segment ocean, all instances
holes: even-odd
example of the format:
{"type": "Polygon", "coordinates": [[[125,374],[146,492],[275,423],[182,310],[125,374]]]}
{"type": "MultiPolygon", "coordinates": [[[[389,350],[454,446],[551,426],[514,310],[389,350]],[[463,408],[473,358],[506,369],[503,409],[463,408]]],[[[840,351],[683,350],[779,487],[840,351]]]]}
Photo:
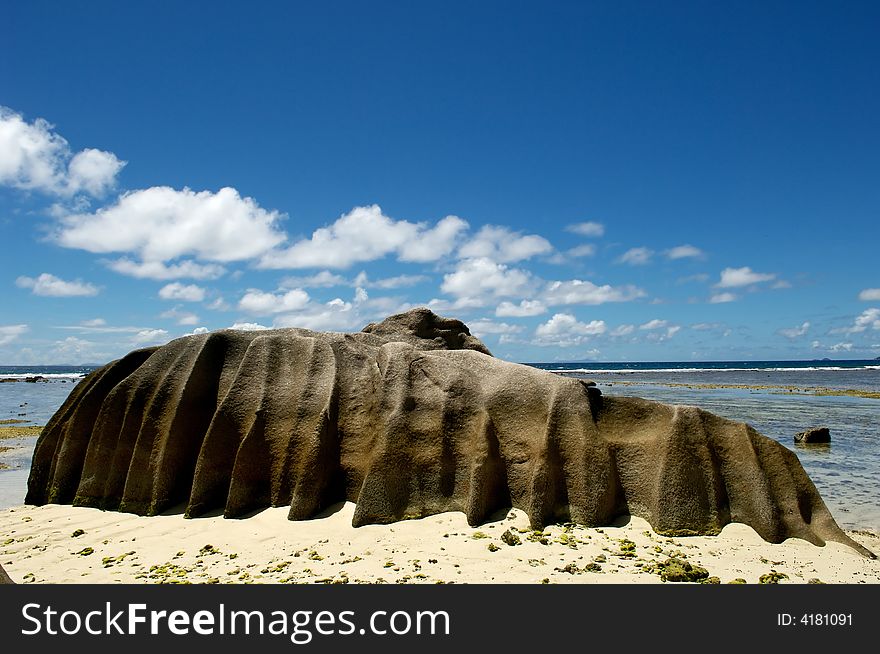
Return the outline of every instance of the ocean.
{"type": "MultiPolygon", "coordinates": [[[[795,452],[840,525],[850,529],[867,529],[880,534],[880,360],[823,360],[819,361],[699,362],[531,363],[527,364],[560,374],[594,380],[604,394],[637,396],[673,404],[697,405],[721,416],[748,423],[795,452]],[[792,441],[795,433],[814,426],[829,426],[833,443],[825,446],[798,446],[792,441]]],[[[22,367],[0,367],[0,379],[42,376],[46,381],[0,383],[0,420],[15,419],[29,425],[44,425],[82,376],[94,368],[62,366],[22,367]]],[[[12,448],[1,459],[12,469],[0,471],[0,509],[22,503],[35,438],[2,441],[3,446],[12,448]]]]}

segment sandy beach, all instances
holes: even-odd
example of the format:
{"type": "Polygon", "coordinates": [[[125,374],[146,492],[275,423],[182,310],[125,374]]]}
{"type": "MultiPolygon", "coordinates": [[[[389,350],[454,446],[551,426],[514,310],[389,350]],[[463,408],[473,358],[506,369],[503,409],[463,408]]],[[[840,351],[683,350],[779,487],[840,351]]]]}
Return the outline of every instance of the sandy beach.
{"type": "MultiPolygon", "coordinates": [[[[795,538],[780,544],[767,543],[745,524],[729,524],[718,536],[671,538],[655,534],[645,520],[633,517],[605,529],[556,524],[539,533],[530,530],[524,511],[503,511],[481,527],[469,527],[462,513],[448,513],[386,525],[351,526],[354,503],[337,505],[314,520],[288,522],[286,508],[267,509],[244,519],[231,520],[216,516],[190,520],[177,513],[150,517],[66,506],[20,506],[0,511],[0,562],[14,581],[22,583],[573,583],[665,583],[664,578],[709,579],[709,583],[813,583],[880,584],[880,560],[871,560],[836,542],[819,547],[795,538]]],[[[866,532],[849,532],[853,538],[876,553],[880,551],[880,537],[866,532]]]]}

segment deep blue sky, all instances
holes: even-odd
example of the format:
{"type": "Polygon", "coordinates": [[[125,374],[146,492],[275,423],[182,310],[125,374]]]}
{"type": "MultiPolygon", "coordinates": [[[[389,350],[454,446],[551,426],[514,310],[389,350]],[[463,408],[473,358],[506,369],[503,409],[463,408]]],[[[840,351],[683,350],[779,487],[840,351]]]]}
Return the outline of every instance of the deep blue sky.
{"type": "Polygon", "coordinates": [[[167,340],[198,328],[215,329],[243,323],[352,330],[406,305],[427,303],[472,325],[496,354],[515,360],[589,359],[616,360],[855,358],[880,356],[880,276],[876,260],[880,231],[880,9],[876,3],[420,3],[344,2],[325,7],[276,3],[21,3],[7,5],[0,28],[0,99],[5,121],[16,128],[0,151],[0,231],[5,263],[0,281],[0,363],[76,363],[117,357],[136,345],[167,340]],[[280,212],[269,230],[279,238],[247,256],[202,247],[183,222],[195,206],[185,202],[185,187],[207,203],[223,186],[236,189],[238,197],[197,224],[211,235],[229,228],[241,242],[253,237],[248,221],[229,223],[225,214],[252,197],[251,212],[280,212]],[[69,145],[50,153],[56,175],[40,183],[16,157],[40,117],[69,145]],[[97,192],[70,187],[70,158],[91,147],[128,163],[97,192]],[[110,268],[119,259],[169,266],[186,262],[224,268],[198,278],[138,278],[110,268]],[[384,240],[380,228],[357,222],[369,205],[379,205],[390,239],[424,242],[427,252],[414,257],[405,242],[349,260],[363,233],[384,240]],[[194,242],[173,256],[156,255],[113,239],[147,221],[176,243],[194,242]],[[113,213],[111,244],[63,234],[95,222],[99,210],[113,213]],[[309,243],[313,232],[352,212],[353,233],[324,244],[309,243]],[[147,217],[118,198],[126,192],[156,198],[156,187],[171,187],[147,217]],[[466,221],[449,240],[435,244],[428,230],[449,214],[466,221]],[[573,279],[598,286],[598,293],[565,297],[550,290],[554,281],[571,288],[573,279]],[[471,249],[484,225],[494,225],[496,250],[471,249]],[[345,279],[328,288],[306,278],[324,270],[345,279]],[[601,223],[602,236],[574,234],[571,224],[601,223]],[[271,269],[264,258],[306,240],[271,269]],[[409,284],[385,289],[375,281],[410,274],[409,284]],[[535,315],[519,316],[499,307],[524,301],[535,315]],[[426,224],[410,234],[398,221],[426,224]],[[652,251],[644,263],[638,262],[636,247],[652,251]]]}

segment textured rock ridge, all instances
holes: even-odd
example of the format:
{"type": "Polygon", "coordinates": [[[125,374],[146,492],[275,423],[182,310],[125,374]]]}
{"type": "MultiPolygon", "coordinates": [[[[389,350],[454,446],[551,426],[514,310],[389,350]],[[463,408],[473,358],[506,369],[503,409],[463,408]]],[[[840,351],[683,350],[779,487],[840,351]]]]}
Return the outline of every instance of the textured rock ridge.
{"type": "Polygon", "coordinates": [[[660,534],[717,534],[727,522],[745,522],[771,543],[795,536],[819,545],[832,539],[872,556],[839,528],[794,453],[744,424],[729,421],[693,407],[670,406],[633,398],[604,397],[595,386],[534,368],[495,359],[463,323],[418,308],[349,334],[287,329],[252,332],[226,330],[180,338],[160,347],[138,350],[95,371],[80,382],[43,431],[35,449],[26,503],[63,503],[151,515],[184,503],[191,518],[220,509],[226,517],[238,517],[267,506],[289,506],[291,520],[307,519],[340,500],[356,502],[353,524],[385,523],[448,511],[464,511],[470,524],[479,524],[498,509],[514,506],[526,511],[535,529],[559,520],[594,526],[607,525],[622,513],[644,517],[660,534]]]}

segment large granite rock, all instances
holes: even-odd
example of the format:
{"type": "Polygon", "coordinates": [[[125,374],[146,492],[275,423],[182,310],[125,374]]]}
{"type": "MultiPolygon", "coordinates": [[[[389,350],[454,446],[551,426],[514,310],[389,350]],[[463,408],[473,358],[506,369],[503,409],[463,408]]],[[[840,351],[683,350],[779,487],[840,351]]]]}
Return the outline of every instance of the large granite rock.
{"type": "Polygon", "coordinates": [[[557,520],[605,526],[623,513],[644,517],[660,534],[714,534],[731,521],[747,523],[769,542],[798,537],[819,545],[832,539],[871,555],[838,527],[794,453],[744,424],[726,420],[694,407],[665,405],[634,398],[603,397],[598,389],[574,379],[494,358],[464,324],[417,308],[351,334],[290,329],[250,332],[226,330],[177,339],[161,347],[138,350],[94,372],[80,382],[43,431],[35,450],[26,499],[29,504],[63,503],[151,515],[185,502],[188,517],[219,509],[232,518],[268,506],[290,506],[290,520],[304,519],[343,499],[356,502],[353,524],[385,523],[448,511],[464,511],[470,524],[478,524],[498,509],[513,506],[526,511],[535,529],[557,520]]]}

